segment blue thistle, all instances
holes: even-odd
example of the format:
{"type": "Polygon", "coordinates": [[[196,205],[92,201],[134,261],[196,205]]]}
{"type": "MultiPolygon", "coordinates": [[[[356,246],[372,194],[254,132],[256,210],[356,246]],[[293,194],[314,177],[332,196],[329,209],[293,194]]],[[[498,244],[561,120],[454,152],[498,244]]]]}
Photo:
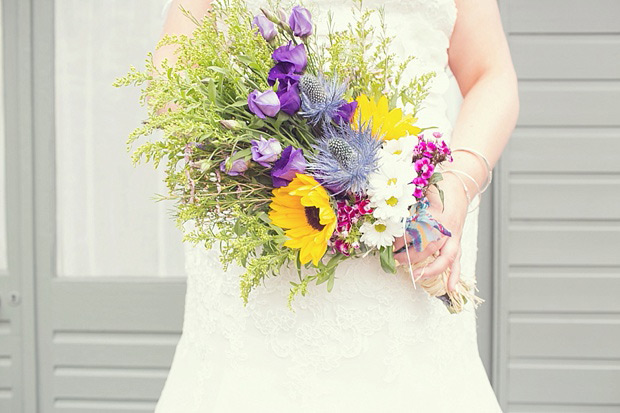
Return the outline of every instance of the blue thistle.
{"type": "Polygon", "coordinates": [[[321,74],[318,77],[310,74],[305,74],[300,78],[299,85],[301,100],[301,109],[298,113],[302,116],[308,119],[309,123],[314,126],[321,124],[330,124],[332,120],[336,115],[340,107],[347,102],[343,97],[346,90],[346,84],[340,83],[336,78],[329,81],[321,74]]]}
{"type": "Polygon", "coordinates": [[[318,139],[317,144],[312,145],[316,152],[308,156],[310,161],[307,169],[324,186],[336,195],[347,192],[359,195],[364,195],[366,189],[369,175],[376,170],[378,161],[378,152],[383,142],[373,137],[370,128],[361,128],[354,130],[347,124],[326,127],[324,136],[318,139]]]}

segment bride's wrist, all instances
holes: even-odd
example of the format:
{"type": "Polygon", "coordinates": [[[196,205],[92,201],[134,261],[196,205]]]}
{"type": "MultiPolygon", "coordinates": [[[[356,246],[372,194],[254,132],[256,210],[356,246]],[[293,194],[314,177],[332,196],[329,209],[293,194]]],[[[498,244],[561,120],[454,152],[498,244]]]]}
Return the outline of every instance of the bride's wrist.
{"type": "Polygon", "coordinates": [[[479,160],[467,152],[463,152],[459,151],[452,154],[453,160],[452,162],[442,164],[439,171],[444,171],[453,170],[460,175],[468,189],[472,199],[480,192],[489,178],[489,171],[485,166],[481,164],[479,160]]]}
{"type": "MultiPolygon", "coordinates": [[[[443,173],[442,175],[443,179],[438,182],[439,189],[444,192],[443,201],[446,205],[459,206],[457,209],[462,209],[466,211],[472,199],[469,191],[458,178],[458,177],[451,173],[443,173]]],[[[427,197],[432,204],[441,205],[442,202],[439,194],[439,190],[433,186],[430,186],[427,192],[427,197]]]]}

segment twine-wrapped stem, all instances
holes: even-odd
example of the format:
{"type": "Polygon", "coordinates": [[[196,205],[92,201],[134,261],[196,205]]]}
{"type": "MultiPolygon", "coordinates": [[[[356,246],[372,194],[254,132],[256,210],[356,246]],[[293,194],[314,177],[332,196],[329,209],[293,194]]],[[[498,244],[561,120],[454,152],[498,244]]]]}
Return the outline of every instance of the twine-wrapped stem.
{"type": "MultiPolygon", "coordinates": [[[[440,299],[444,302],[451,313],[460,313],[468,301],[472,301],[475,309],[485,300],[475,295],[478,290],[474,282],[461,278],[457,284],[454,291],[448,291],[447,287],[449,278],[452,270],[448,268],[436,277],[419,279],[415,282],[431,295],[440,299]]],[[[427,266],[435,260],[439,255],[438,251],[432,255],[421,261],[412,265],[411,270],[427,266]]]]}

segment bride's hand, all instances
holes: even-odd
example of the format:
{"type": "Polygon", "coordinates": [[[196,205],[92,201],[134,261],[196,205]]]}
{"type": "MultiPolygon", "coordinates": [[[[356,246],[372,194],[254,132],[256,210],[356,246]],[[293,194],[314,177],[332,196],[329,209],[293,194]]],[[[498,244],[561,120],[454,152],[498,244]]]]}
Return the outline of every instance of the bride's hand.
{"type": "MultiPolygon", "coordinates": [[[[409,255],[412,265],[439,251],[439,255],[435,260],[424,268],[419,268],[413,271],[414,279],[427,278],[434,278],[443,272],[448,268],[452,268],[448,283],[448,290],[453,292],[460,278],[461,237],[468,207],[468,201],[462,183],[454,174],[446,173],[439,184],[444,193],[445,207],[442,212],[442,203],[436,188],[431,186],[426,194],[429,200],[429,214],[451,232],[452,236],[448,237],[442,235],[440,239],[430,243],[423,251],[417,252],[414,247],[409,247],[409,255]]],[[[406,251],[394,255],[395,259],[405,265],[409,265],[406,251]]],[[[398,237],[394,243],[394,252],[404,245],[404,237],[398,237]]]]}

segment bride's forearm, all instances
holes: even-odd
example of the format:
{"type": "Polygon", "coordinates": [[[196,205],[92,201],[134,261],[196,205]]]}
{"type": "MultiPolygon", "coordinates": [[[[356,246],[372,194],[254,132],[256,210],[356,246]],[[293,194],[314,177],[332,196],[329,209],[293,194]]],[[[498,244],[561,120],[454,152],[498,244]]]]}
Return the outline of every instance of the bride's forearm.
{"type": "MultiPolygon", "coordinates": [[[[482,75],[469,90],[462,103],[453,131],[450,144],[453,149],[462,148],[471,149],[485,156],[492,168],[496,165],[515,127],[519,111],[519,102],[516,76],[512,67],[501,70],[489,71],[482,75]]],[[[473,176],[480,185],[484,185],[488,171],[483,161],[473,153],[464,151],[458,151],[453,154],[454,162],[448,168],[460,169],[473,176]]],[[[472,191],[476,191],[475,184],[465,181],[472,191]]]]}
{"type": "Polygon", "coordinates": [[[519,110],[517,79],[508,44],[503,28],[497,0],[456,0],[458,15],[448,50],[450,68],[454,74],[464,98],[455,124],[450,142],[453,149],[464,148],[472,151],[458,151],[453,153],[454,162],[447,167],[464,171],[457,177],[450,173],[450,179],[462,179],[473,194],[488,181],[489,169],[493,168],[499,159],[515,126],[519,110]],[[469,176],[473,177],[476,182],[472,182],[469,176]]]}

